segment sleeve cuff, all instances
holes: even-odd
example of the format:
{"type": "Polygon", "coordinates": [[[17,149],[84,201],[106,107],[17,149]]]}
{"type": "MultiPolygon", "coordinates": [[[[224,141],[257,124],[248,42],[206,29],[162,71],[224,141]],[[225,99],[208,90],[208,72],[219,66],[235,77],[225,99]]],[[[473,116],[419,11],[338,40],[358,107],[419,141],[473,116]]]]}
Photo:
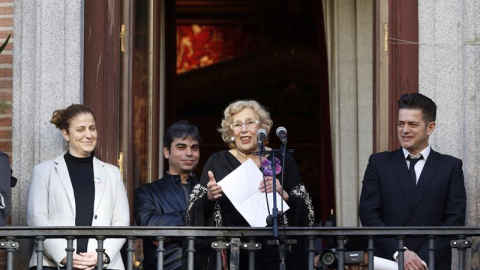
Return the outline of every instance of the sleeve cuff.
{"type": "Polygon", "coordinates": [[[6,206],[4,199],[5,198],[1,195],[3,194],[0,194],[0,209],[4,209],[6,206]]]}
{"type": "MultiPolygon", "coordinates": [[[[397,260],[397,258],[399,253],[400,252],[396,251],[393,256],[393,258],[396,262],[397,260]]],[[[425,261],[421,260],[422,265],[425,266],[425,269],[428,270],[428,267],[425,261]]],[[[403,248],[406,250],[408,250],[408,248],[406,247],[403,248]]]]}
{"type": "MultiPolygon", "coordinates": [[[[399,253],[397,250],[393,255],[393,258],[396,262],[399,254],[399,253]]],[[[406,250],[408,250],[408,248],[406,247],[403,248],[406,250]]]]}

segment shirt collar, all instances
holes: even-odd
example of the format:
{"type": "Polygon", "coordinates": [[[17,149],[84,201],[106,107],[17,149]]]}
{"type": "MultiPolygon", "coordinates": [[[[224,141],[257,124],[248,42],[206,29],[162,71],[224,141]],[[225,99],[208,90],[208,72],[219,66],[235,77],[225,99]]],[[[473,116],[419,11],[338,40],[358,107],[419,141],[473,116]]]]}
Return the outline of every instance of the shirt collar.
{"type": "MultiPolygon", "coordinates": [[[[165,173],[165,175],[171,176],[170,177],[177,182],[181,182],[181,179],[180,175],[174,175],[170,174],[167,170],[165,173]]],[[[187,181],[189,184],[192,180],[196,179],[194,174],[193,173],[188,176],[187,181]]]]}
{"type": "MultiPolygon", "coordinates": [[[[420,152],[420,154],[422,154],[424,160],[426,161],[429,155],[431,150],[431,146],[429,144],[425,149],[420,152]]],[[[405,159],[407,158],[410,153],[404,148],[402,148],[405,159]]]]}

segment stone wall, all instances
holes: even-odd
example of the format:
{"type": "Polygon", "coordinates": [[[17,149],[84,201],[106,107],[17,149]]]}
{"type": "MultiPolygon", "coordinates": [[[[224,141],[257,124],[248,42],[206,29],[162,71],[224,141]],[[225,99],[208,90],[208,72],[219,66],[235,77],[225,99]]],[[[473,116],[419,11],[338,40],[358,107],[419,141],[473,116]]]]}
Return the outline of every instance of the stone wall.
{"type": "MultiPolygon", "coordinates": [[[[437,127],[430,140],[432,147],[436,150],[462,159],[467,195],[467,226],[480,226],[480,203],[478,199],[480,190],[480,183],[478,179],[480,175],[480,60],[480,2],[476,0],[452,1],[429,1],[419,1],[419,91],[433,99],[438,106],[437,119],[437,127]]],[[[470,264],[466,269],[480,269],[480,241],[474,239],[470,253],[470,264]]]]}
{"type": "MultiPolygon", "coordinates": [[[[83,59],[83,0],[14,0],[14,25],[15,37],[14,50],[13,117],[13,145],[12,166],[18,181],[17,187],[13,190],[12,201],[12,226],[26,226],[26,210],[27,200],[33,167],[40,162],[53,158],[62,153],[63,140],[59,132],[49,121],[55,109],[63,108],[73,103],[78,103],[82,101],[83,59]]],[[[15,255],[15,269],[28,269],[31,241],[22,241],[20,252],[15,255]]]]}

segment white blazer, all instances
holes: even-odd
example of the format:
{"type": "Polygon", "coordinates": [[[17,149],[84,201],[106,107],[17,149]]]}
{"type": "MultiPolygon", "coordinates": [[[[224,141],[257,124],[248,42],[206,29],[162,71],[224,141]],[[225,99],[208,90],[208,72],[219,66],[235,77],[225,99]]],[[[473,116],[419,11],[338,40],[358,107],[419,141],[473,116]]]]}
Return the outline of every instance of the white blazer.
{"type": "MultiPolygon", "coordinates": [[[[39,164],[34,167],[32,180],[29,193],[27,212],[27,225],[32,226],[75,226],[76,209],[74,193],[66,163],[63,154],[53,159],[39,164]]],[[[92,219],[92,226],[129,226],[129,210],[128,201],[124,185],[118,168],[94,158],[93,163],[95,187],[94,212],[92,219]]],[[[58,267],[60,262],[66,255],[67,239],[46,239],[44,244],[43,266],[58,267]]],[[[119,239],[107,238],[104,242],[105,251],[110,259],[109,269],[125,269],[121,258],[120,251],[126,239],[119,239]]],[[[96,251],[97,243],[96,239],[89,239],[87,252],[96,251]]],[[[30,262],[30,267],[38,265],[35,247],[30,262]]],[[[73,248],[77,246],[75,240],[73,248]]]]}

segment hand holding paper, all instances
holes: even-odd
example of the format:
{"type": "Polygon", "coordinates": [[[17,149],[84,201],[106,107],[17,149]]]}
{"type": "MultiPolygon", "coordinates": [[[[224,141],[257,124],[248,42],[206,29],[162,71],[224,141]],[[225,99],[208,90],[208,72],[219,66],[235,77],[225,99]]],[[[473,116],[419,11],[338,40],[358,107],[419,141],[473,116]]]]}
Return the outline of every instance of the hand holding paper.
{"type": "MultiPolygon", "coordinates": [[[[268,211],[265,194],[260,191],[259,184],[263,179],[263,175],[253,161],[249,159],[216,184],[222,187],[223,192],[229,199],[238,211],[252,227],[263,227],[267,226],[266,219],[268,215],[268,211]]],[[[284,211],[288,211],[289,207],[279,194],[277,197],[277,206],[280,210],[282,203],[284,211]]],[[[273,206],[273,193],[269,193],[267,194],[270,210],[273,206]]]]}
{"type": "MultiPolygon", "coordinates": [[[[260,183],[259,189],[263,194],[266,190],[266,192],[269,193],[273,192],[273,177],[271,176],[266,176],[265,178],[265,184],[262,180],[260,183]],[[266,189],[264,188],[266,183],[266,189]]],[[[284,191],[282,186],[279,180],[277,178],[276,181],[276,189],[278,194],[282,194],[282,198],[286,201],[288,201],[289,196],[287,192],[284,191]]]]}

